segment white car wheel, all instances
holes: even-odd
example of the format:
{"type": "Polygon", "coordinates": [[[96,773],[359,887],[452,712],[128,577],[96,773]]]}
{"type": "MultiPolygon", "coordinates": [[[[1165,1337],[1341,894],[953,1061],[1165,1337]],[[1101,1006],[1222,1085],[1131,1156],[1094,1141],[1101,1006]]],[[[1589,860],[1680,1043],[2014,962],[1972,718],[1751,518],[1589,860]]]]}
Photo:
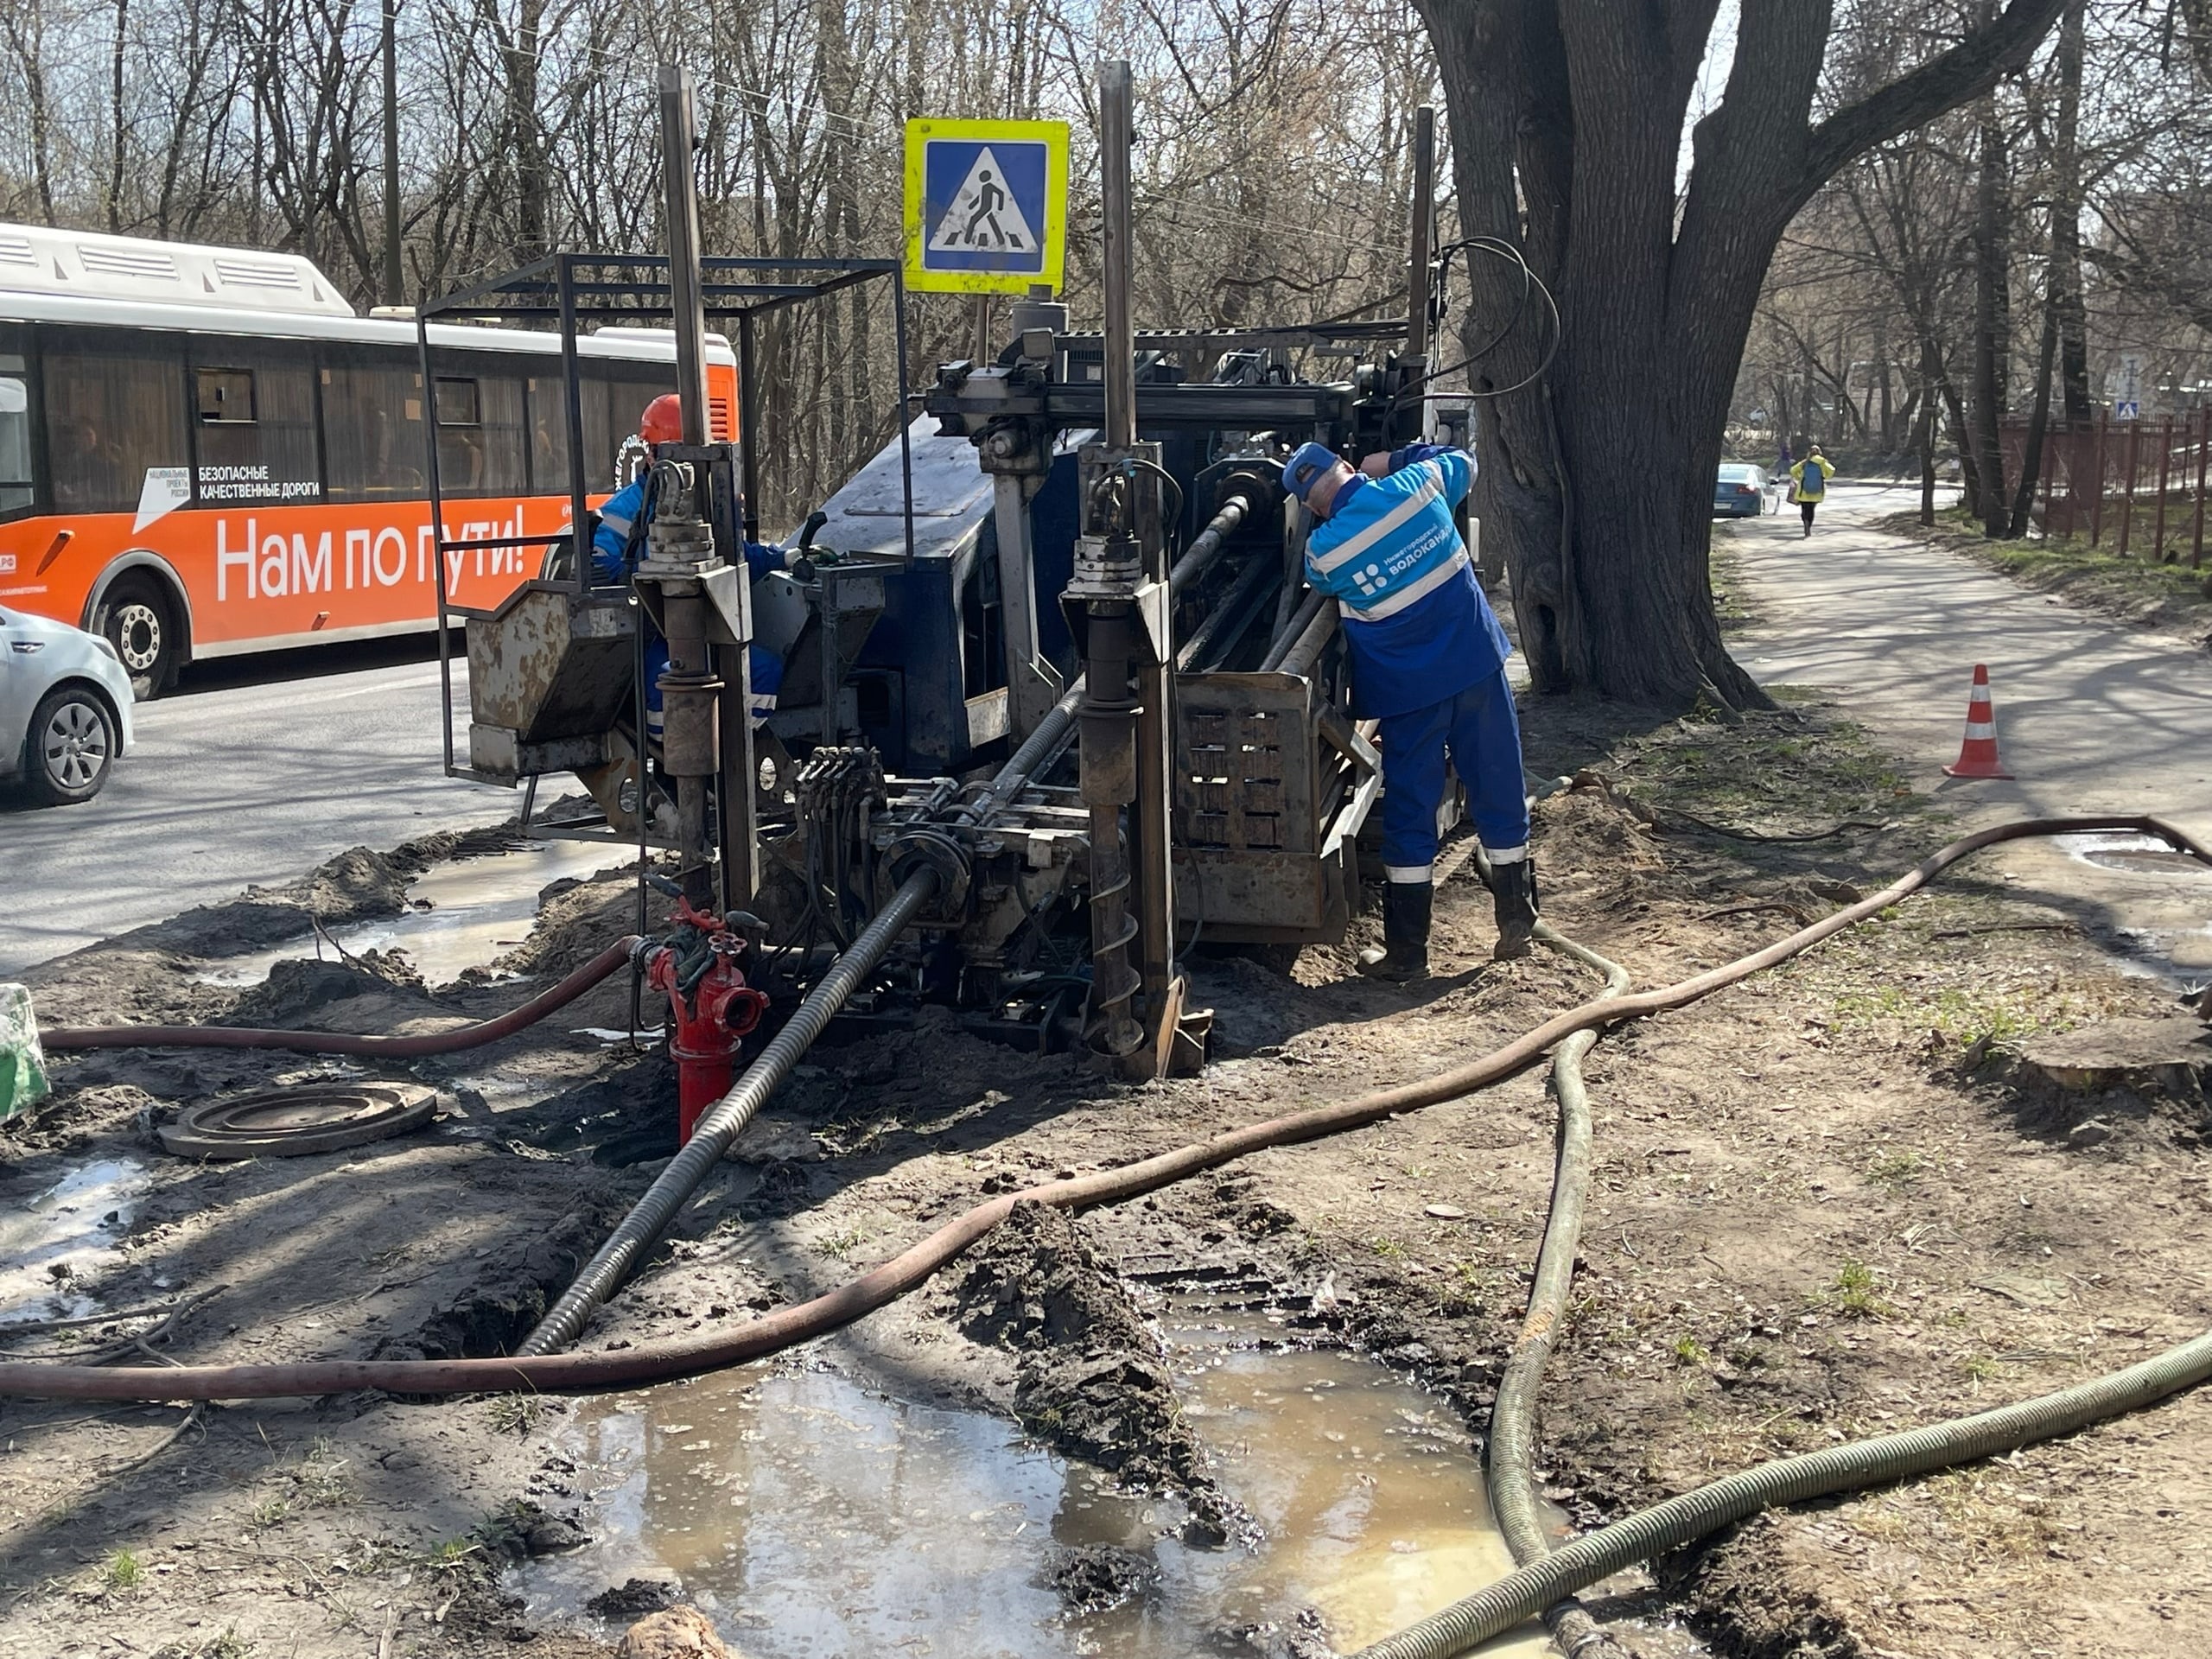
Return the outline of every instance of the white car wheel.
{"type": "Polygon", "coordinates": [[[91,799],[105,785],[118,744],[114,722],[96,694],[81,686],[65,686],[48,695],[35,711],[28,736],[27,777],[33,795],[44,804],[73,804],[91,799]]]}

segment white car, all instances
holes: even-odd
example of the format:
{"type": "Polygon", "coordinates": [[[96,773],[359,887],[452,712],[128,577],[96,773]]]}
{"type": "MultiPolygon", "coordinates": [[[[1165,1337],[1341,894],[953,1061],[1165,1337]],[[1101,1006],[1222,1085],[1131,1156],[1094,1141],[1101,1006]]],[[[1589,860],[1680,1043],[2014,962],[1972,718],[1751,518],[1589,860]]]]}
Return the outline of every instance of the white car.
{"type": "Polygon", "coordinates": [[[63,623],[0,607],[0,785],[16,783],[39,805],[61,805],[90,800],[105,785],[115,761],[131,747],[133,697],[130,675],[107,639],[63,623]]]}

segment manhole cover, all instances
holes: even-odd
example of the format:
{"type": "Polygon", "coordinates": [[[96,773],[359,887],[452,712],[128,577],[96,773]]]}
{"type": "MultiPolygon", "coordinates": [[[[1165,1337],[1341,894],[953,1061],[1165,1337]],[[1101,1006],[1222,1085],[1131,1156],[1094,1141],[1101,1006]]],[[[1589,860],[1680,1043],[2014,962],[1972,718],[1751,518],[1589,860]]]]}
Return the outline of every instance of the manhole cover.
{"type": "Polygon", "coordinates": [[[157,1133],[167,1150],[177,1155],[212,1160],[306,1155],[358,1146],[417,1128],[435,1116],[437,1091],[421,1084],[385,1083],[327,1083],[271,1090],[194,1107],[157,1133]]]}

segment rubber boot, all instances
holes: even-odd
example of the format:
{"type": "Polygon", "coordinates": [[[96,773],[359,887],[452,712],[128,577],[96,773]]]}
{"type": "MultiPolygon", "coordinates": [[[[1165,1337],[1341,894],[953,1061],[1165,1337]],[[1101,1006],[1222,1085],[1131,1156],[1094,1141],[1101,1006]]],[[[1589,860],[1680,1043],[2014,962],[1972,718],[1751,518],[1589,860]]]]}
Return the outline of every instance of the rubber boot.
{"type": "Polygon", "coordinates": [[[1372,978],[1402,983],[1424,976],[1427,971],[1427,944],[1432,917],[1433,887],[1433,882],[1392,882],[1385,883],[1383,907],[1384,947],[1363,951],[1357,963],[1360,972],[1372,978]]]}
{"type": "Polygon", "coordinates": [[[1515,861],[1492,866],[1494,912],[1498,935],[1492,957],[1501,961],[1525,957],[1530,953],[1532,932],[1538,918],[1532,854],[1515,861]]]}

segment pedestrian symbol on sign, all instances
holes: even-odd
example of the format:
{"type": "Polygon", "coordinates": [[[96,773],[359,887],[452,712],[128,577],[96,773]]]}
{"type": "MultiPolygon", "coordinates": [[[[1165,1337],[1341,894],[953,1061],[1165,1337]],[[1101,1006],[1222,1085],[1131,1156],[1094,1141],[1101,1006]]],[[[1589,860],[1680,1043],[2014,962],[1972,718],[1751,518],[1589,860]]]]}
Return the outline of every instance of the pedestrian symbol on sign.
{"type": "Polygon", "coordinates": [[[931,252],[962,251],[995,251],[1034,255],[1039,251],[1038,238],[1018,203],[1003,187],[1007,173],[988,144],[980,149],[953,199],[935,227],[928,244],[931,252]]]}
{"type": "Polygon", "coordinates": [[[955,121],[921,118],[906,124],[904,277],[909,289],[951,292],[1025,294],[1036,285],[1058,289],[1062,269],[1065,211],[1067,129],[1065,123],[955,121]]]}

